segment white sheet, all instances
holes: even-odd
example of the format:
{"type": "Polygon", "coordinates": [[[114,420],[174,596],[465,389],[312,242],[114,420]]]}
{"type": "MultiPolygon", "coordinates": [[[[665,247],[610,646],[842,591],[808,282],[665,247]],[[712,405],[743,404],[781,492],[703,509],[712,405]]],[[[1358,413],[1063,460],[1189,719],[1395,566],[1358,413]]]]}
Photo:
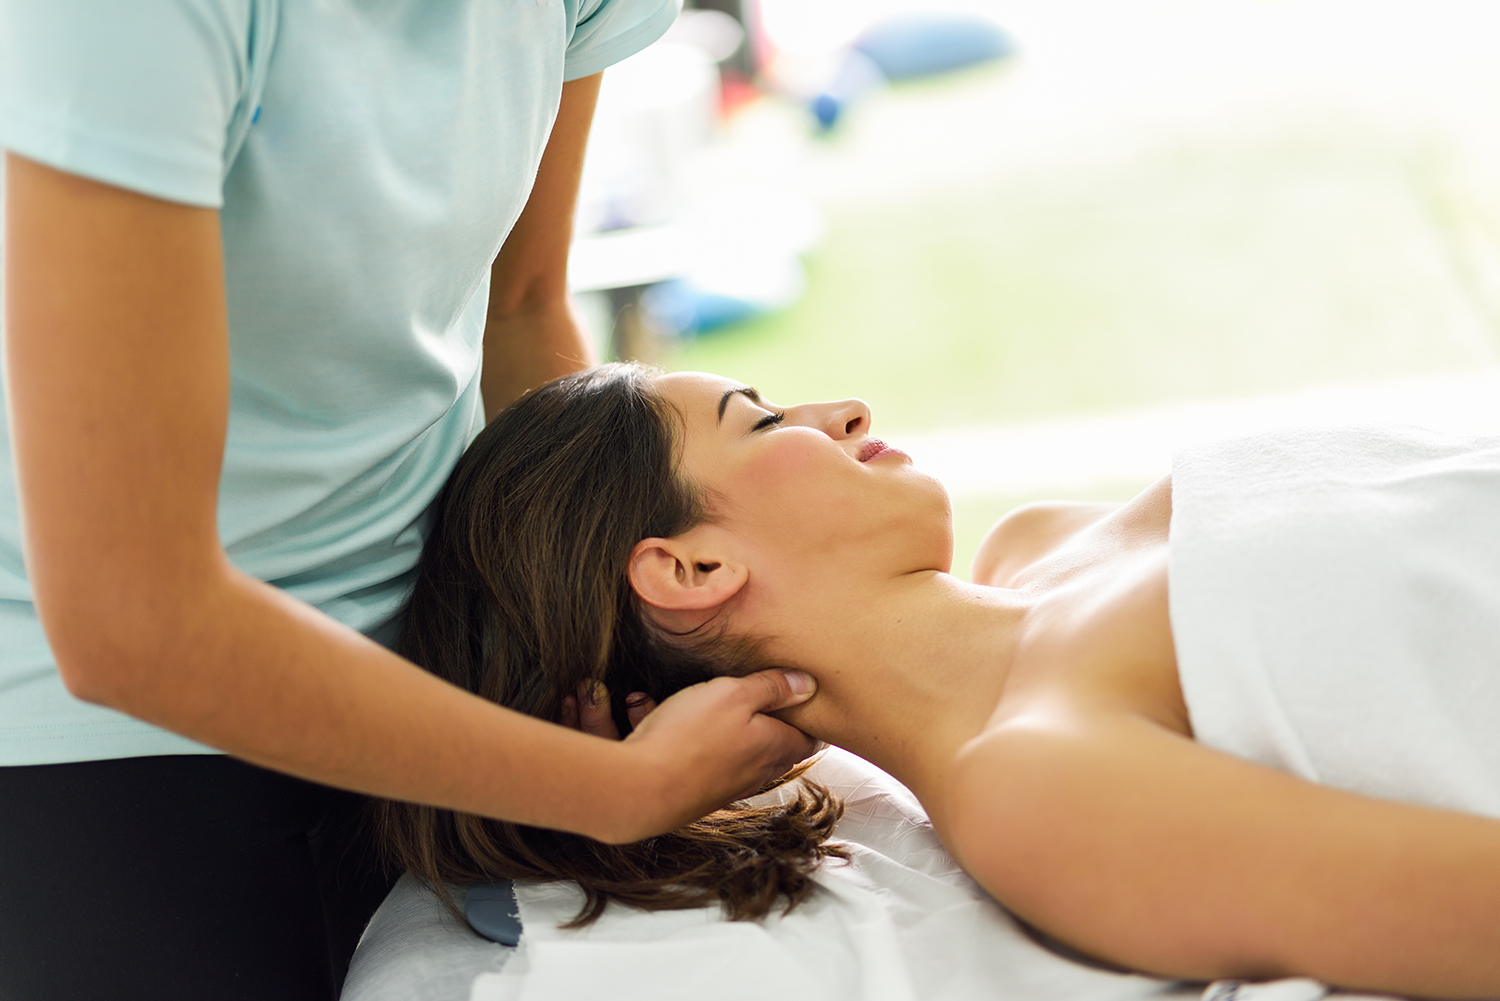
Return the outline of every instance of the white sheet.
{"type": "MultiPolygon", "coordinates": [[[[485,972],[501,969],[515,950],[481,938],[462,920],[448,913],[431,892],[408,875],[402,877],[377,911],[363,935],[346,978],[341,997],[345,1001],[467,1001],[476,978],[485,972]]],[[[460,907],[464,899],[463,890],[455,890],[460,907]]]]}
{"type": "Polygon", "coordinates": [[[592,998],[652,1001],[762,1001],[908,1001],[912,999],[997,999],[1001,1001],[1193,1001],[1315,1001],[1326,993],[1308,980],[1264,985],[1190,985],[1099,970],[1062,957],[1032,940],[950,860],[910,792],[874,767],[842,751],[831,750],[813,767],[812,775],[846,799],[846,814],[835,833],[855,852],[851,865],[828,865],[816,876],[820,890],[799,909],[761,924],[723,922],[716,909],[651,914],[614,905],[589,929],[565,932],[556,927],[575,913],[582,895],[568,884],[534,884],[517,886],[526,932],[518,949],[484,941],[450,915],[410,878],[403,879],[375,917],[355,957],[343,1001],[571,1001],[592,998]]]}
{"type": "MultiPolygon", "coordinates": [[[[515,957],[499,972],[478,977],[472,1001],[520,1001],[607,996],[613,1001],[681,999],[812,1001],[915,1001],[919,999],[1014,998],[1029,1001],[1120,1001],[1171,996],[1171,986],[1153,979],[1101,971],[1065,959],[1037,945],[952,862],[937,840],[921,808],[902,786],[856,757],[834,749],[814,767],[815,776],[845,797],[847,812],[837,834],[854,852],[850,864],[826,864],[816,878],[819,890],[797,910],[759,922],[724,922],[715,908],[651,914],[613,906],[593,927],[563,932],[557,926],[577,912],[582,894],[569,884],[517,884],[525,935],[515,957]]],[[[1196,998],[1198,989],[1178,994],[1196,998]]]]}

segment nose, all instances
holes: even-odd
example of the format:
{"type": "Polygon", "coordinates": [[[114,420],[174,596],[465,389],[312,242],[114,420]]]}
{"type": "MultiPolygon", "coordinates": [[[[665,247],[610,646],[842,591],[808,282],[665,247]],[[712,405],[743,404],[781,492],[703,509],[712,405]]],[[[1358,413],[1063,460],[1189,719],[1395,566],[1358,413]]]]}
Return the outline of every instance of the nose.
{"type": "Polygon", "coordinates": [[[787,412],[788,422],[815,428],[822,431],[831,438],[839,440],[869,433],[872,418],[870,408],[862,399],[854,399],[807,404],[791,408],[787,412]]]}

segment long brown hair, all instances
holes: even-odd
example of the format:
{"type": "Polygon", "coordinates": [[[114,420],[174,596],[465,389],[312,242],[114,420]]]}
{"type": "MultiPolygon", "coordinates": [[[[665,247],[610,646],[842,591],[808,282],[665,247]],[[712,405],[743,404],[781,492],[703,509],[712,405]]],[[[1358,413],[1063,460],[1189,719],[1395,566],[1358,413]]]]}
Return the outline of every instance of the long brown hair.
{"type": "MultiPolygon", "coordinates": [[[[397,650],[428,670],[491,701],[556,722],[565,698],[586,681],[604,682],[611,694],[611,712],[622,734],[627,732],[626,694],[640,691],[659,701],[684,687],[723,674],[742,674],[765,666],[753,642],[720,636],[670,636],[647,621],[626,577],[629,555],[639,539],[675,536],[705,519],[704,498],[675,472],[680,417],[652,388],[651,370],[618,363],[556,380],[526,395],[491,422],[462,457],[438,501],[397,650]]],[[[810,873],[824,857],[846,854],[825,842],[843,807],[821,787],[808,782],[790,803],[772,808],[733,804],[670,834],[619,847],[574,835],[404,802],[382,802],[377,809],[382,840],[393,861],[433,886],[451,907],[443,884],[473,885],[501,878],[577,881],[587,896],[574,925],[592,922],[612,898],[646,909],[687,908],[720,901],[731,918],[761,918],[784,896],[790,909],[811,890],[810,873]]]]}

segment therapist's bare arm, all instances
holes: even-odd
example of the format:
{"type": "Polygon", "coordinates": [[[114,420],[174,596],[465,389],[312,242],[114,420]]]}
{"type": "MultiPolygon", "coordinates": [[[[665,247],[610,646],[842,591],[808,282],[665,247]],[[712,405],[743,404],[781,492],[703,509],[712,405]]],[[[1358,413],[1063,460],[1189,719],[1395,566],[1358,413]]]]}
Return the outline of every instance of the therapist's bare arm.
{"type": "Polygon", "coordinates": [[[551,379],[598,363],[567,290],[567,265],[585,149],[603,74],[564,83],[559,110],[529,200],[493,265],[484,341],[484,360],[481,382],[487,420],[525,391],[551,379]]]}
{"type": "Polygon", "coordinates": [[[794,701],[783,676],[717,681],[662,705],[657,723],[639,739],[612,742],[512,713],[444,683],[314,610],[232,568],[216,535],[216,506],[230,392],[227,326],[217,213],[165,202],[61,173],[12,155],[6,160],[5,365],[27,561],[39,613],[70,691],[261,764],[334,785],[619,841],[665,830],[771,775],[811,749],[805,736],[754,710],[794,701]]]}

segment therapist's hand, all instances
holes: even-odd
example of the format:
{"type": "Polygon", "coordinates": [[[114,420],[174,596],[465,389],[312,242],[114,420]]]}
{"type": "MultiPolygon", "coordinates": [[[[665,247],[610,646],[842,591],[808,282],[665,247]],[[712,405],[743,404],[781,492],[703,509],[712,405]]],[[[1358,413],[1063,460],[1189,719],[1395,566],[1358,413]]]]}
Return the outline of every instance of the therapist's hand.
{"type": "MultiPolygon", "coordinates": [[[[579,684],[576,693],[564,698],[559,721],[562,725],[596,736],[614,740],[620,739],[620,733],[613,717],[610,697],[607,687],[600,682],[584,681],[579,684]]],[[[635,692],[626,698],[626,713],[630,729],[634,730],[648,714],[656,708],[657,703],[643,693],[635,692]]]]}
{"type": "Polygon", "coordinates": [[[600,840],[623,843],[662,833],[702,816],[729,801],[750,795],[817,751],[820,745],[811,737],[766,713],[802,704],[814,696],[817,684],[811,676],[796,670],[771,669],[741,678],[720,677],[682,690],[645,715],[621,745],[630,760],[635,798],[621,816],[621,826],[600,840]]]}

